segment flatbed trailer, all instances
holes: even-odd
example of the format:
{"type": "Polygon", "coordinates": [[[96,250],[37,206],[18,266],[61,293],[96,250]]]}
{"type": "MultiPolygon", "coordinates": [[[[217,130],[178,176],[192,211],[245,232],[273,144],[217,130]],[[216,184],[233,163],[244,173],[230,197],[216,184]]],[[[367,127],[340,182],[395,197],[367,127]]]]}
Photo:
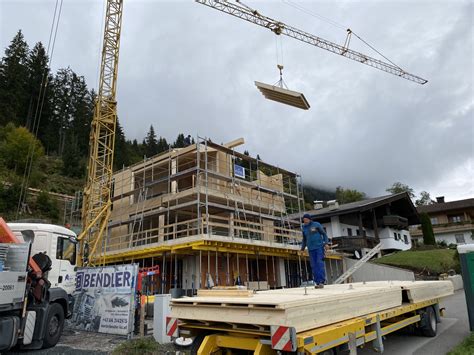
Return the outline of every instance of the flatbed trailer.
{"type": "Polygon", "coordinates": [[[443,311],[439,306],[439,297],[421,302],[413,303],[404,303],[400,306],[297,333],[294,328],[283,326],[261,326],[250,324],[241,324],[225,322],[214,322],[194,320],[184,320],[168,317],[166,321],[168,335],[174,338],[174,342],[181,350],[189,353],[201,355],[210,354],[230,354],[243,351],[257,355],[285,353],[302,354],[336,354],[340,351],[345,351],[352,355],[357,353],[357,347],[371,346],[378,352],[384,352],[383,337],[401,329],[411,327],[423,336],[434,337],[437,331],[437,323],[441,322],[441,316],[443,311]]]}

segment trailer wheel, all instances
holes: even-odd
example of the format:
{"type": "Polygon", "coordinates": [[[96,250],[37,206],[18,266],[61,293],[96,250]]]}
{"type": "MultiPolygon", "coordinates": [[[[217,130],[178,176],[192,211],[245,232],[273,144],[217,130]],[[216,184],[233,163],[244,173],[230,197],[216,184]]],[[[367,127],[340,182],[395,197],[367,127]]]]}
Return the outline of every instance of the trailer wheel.
{"type": "Polygon", "coordinates": [[[64,312],[63,308],[60,304],[56,303],[52,303],[49,308],[47,318],[45,334],[43,342],[43,348],[48,348],[53,347],[57,344],[62,333],[63,328],[64,324],[64,312]]]}
{"type": "Polygon", "coordinates": [[[205,337],[206,336],[201,334],[195,337],[191,345],[187,346],[182,346],[178,344],[175,341],[174,344],[175,350],[184,352],[185,353],[192,355],[196,355],[205,337]]]}
{"type": "Polygon", "coordinates": [[[428,337],[435,337],[437,333],[437,322],[435,312],[432,306],[426,308],[425,312],[422,317],[423,317],[423,321],[422,324],[423,324],[420,328],[422,335],[428,337]]]}

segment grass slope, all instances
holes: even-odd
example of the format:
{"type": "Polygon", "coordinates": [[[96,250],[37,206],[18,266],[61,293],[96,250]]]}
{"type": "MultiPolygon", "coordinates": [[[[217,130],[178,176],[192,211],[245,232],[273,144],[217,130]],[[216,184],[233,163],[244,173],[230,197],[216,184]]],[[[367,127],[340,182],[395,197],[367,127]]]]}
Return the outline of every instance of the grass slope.
{"type": "Polygon", "coordinates": [[[448,353],[448,355],[474,355],[474,333],[469,336],[460,344],[448,353]]]}
{"type": "Polygon", "coordinates": [[[454,255],[456,250],[446,249],[435,249],[431,250],[412,250],[399,252],[374,260],[372,262],[389,265],[412,270],[416,272],[420,272],[432,274],[439,274],[455,268],[454,255]]]}

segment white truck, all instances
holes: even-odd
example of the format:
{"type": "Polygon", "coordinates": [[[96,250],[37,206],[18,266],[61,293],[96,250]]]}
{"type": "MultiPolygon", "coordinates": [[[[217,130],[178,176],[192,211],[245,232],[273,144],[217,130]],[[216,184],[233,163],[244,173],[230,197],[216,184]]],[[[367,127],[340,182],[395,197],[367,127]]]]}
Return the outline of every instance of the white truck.
{"type": "Polygon", "coordinates": [[[75,289],[76,271],[75,272],[77,249],[77,236],[73,231],[61,226],[39,223],[6,223],[16,237],[21,241],[31,243],[31,254],[43,253],[49,256],[52,262],[52,267],[48,274],[48,280],[51,284],[51,287],[59,287],[65,290],[67,294],[71,297],[75,289]],[[24,230],[30,230],[34,232],[34,236],[33,240],[24,240],[29,238],[22,235],[24,230]]]}
{"type": "Polygon", "coordinates": [[[58,226],[33,224],[12,224],[13,232],[0,216],[0,352],[6,351],[13,348],[20,349],[39,349],[55,346],[61,336],[65,318],[71,317],[71,295],[67,293],[66,288],[72,292],[74,281],[65,280],[66,278],[74,280],[73,270],[77,245],[75,235],[66,229],[58,226]]]}

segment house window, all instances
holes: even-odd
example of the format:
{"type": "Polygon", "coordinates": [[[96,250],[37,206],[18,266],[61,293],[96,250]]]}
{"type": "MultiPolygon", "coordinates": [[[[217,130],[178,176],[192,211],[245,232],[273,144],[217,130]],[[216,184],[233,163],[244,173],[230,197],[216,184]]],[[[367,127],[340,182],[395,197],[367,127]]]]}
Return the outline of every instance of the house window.
{"type": "Polygon", "coordinates": [[[407,235],[402,236],[404,237],[404,240],[405,244],[409,244],[408,237],[407,235]]]}
{"type": "Polygon", "coordinates": [[[465,244],[465,241],[464,234],[455,234],[456,243],[459,244],[465,244]]]}
{"type": "Polygon", "coordinates": [[[351,237],[353,234],[352,228],[347,228],[347,232],[349,237],[351,237]]]}
{"type": "Polygon", "coordinates": [[[433,218],[430,218],[432,226],[433,225],[439,224],[438,223],[438,218],[436,217],[431,217],[433,218]]]}
{"type": "Polygon", "coordinates": [[[462,221],[463,220],[463,216],[459,215],[450,215],[452,216],[448,216],[450,222],[453,223],[458,223],[462,221]]]}
{"type": "Polygon", "coordinates": [[[357,236],[360,236],[360,231],[358,228],[356,231],[357,236]]]}

